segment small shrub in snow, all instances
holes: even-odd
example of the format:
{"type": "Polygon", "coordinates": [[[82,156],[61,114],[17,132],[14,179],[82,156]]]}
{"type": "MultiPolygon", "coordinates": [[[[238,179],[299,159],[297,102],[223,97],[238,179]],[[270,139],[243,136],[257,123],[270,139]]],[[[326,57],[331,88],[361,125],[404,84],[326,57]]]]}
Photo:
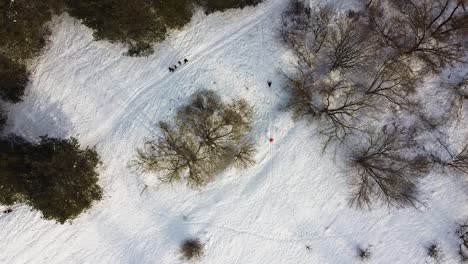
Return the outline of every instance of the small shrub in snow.
{"type": "Polygon", "coordinates": [[[428,256],[436,262],[438,263],[442,258],[442,251],[438,242],[432,242],[428,248],[427,246],[427,252],[428,256]]]}
{"type": "Polygon", "coordinates": [[[462,55],[467,50],[462,45],[459,36],[463,35],[463,31],[467,26],[468,22],[466,18],[465,7],[463,1],[455,0],[424,0],[412,1],[390,0],[373,1],[373,2],[367,6],[367,14],[366,18],[369,25],[369,29],[373,30],[380,39],[382,45],[389,47],[399,56],[409,56],[418,61],[423,63],[434,71],[438,71],[446,65],[461,61],[462,55]],[[389,5],[390,9],[383,9],[386,1],[389,5]]]}
{"type": "Polygon", "coordinates": [[[108,40],[112,42],[118,42],[126,44],[129,48],[127,55],[132,56],[147,56],[153,52],[152,43],[164,40],[169,30],[174,29],[180,29],[190,21],[193,14],[194,6],[201,5],[208,14],[215,11],[223,11],[230,8],[241,8],[247,5],[256,5],[263,0],[128,0],[124,1],[118,0],[65,0],[66,10],[73,16],[82,20],[83,24],[93,29],[95,38],[108,40]]]}
{"type": "Polygon", "coordinates": [[[100,163],[98,155],[95,150],[86,148],[82,150],[77,140],[73,138],[67,139],[61,139],[42,137],[38,145],[28,142],[16,135],[0,139],[0,204],[9,205],[19,202],[24,202],[30,205],[35,209],[41,211],[45,219],[52,219],[62,223],[69,219],[75,218],[83,211],[91,207],[93,201],[101,199],[102,191],[97,183],[98,179],[96,169],[100,163]]]}
{"type": "Polygon", "coordinates": [[[371,256],[371,246],[369,246],[365,248],[359,247],[358,248],[358,256],[361,261],[367,261],[371,256]]]}
{"type": "Polygon", "coordinates": [[[199,258],[203,255],[204,251],[204,246],[198,238],[194,238],[196,239],[187,239],[183,241],[180,247],[180,252],[185,260],[190,260],[199,258]]]}
{"type": "Polygon", "coordinates": [[[247,135],[251,130],[253,118],[253,109],[243,99],[235,100],[230,103],[224,103],[214,91],[203,90],[194,94],[190,104],[180,108],[172,122],[159,122],[159,128],[162,134],[158,137],[146,140],[143,148],[138,149],[136,159],[132,163],[144,171],[160,173],[159,180],[168,183],[186,181],[189,186],[198,187],[206,184],[218,173],[232,165],[239,167],[246,167],[254,163],[253,157],[255,152],[254,145],[248,140],[247,135]]]}

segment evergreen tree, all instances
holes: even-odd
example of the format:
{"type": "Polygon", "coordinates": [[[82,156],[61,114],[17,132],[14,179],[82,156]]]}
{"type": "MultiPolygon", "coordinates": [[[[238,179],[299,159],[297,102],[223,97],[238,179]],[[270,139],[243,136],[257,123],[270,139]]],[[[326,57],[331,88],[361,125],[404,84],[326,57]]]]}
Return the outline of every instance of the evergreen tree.
{"type": "Polygon", "coordinates": [[[19,102],[24,94],[25,89],[28,81],[28,74],[25,66],[17,63],[4,56],[0,55],[0,99],[11,102],[15,103],[19,102]]]}
{"type": "Polygon", "coordinates": [[[31,144],[19,136],[9,135],[8,137],[0,138],[0,204],[7,205],[11,205],[17,202],[23,201],[25,191],[25,187],[24,183],[31,169],[30,162],[31,164],[30,154],[33,149],[31,144]]]}
{"type": "Polygon", "coordinates": [[[64,139],[42,137],[38,144],[32,144],[17,136],[10,136],[0,140],[0,204],[9,205],[19,202],[26,202],[35,209],[41,211],[45,219],[53,219],[61,223],[76,217],[83,211],[91,207],[93,201],[102,199],[102,191],[97,183],[98,179],[96,168],[100,163],[98,154],[95,150],[87,148],[82,150],[76,138],[64,139]]]}
{"type": "Polygon", "coordinates": [[[67,0],[66,3],[69,13],[73,16],[81,19],[84,24],[94,30],[94,35],[96,39],[104,39],[114,42],[122,42],[127,44],[130,49],[128,55],[148,55],[151,51],[151,43],[163,40],[169,28],[180,28],[191,20],[192,12],[192,6],[188,0],[131,0],[127,1],[113,0],[67,0]]]}

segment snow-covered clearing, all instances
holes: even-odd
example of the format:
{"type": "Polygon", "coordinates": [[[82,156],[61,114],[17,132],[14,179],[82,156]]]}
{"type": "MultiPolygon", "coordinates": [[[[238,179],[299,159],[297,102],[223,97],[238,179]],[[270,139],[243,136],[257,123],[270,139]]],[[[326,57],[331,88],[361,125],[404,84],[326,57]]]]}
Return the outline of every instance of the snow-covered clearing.
{"type": "Polygon", "coordinates": [[[420,184],[425,207],[395,210],[382,207],[362,212],[348,207],[347,200],[349,188],[339,160],[330,153],[323,153],[320,142],[309,125],[301,122],[293,123],[288,113],[279,110],[286,96],[281,90],[281,70],[286,70],[292,58],[275,36],[286,0],[268,0],[261,5],[207,16],[198,11],[190,24],[181,31],[174,32],[166,41],[156,47],[155,54],[145,58],[123,57],[124,47],[92,39],[92,32],[76,20],[64,15],[56,21],[50,47],[39,60],[24,102],[10,107],[10,119],[15,123],[9,129],[33,140],[44,134],[63,137],[76,136],[83,145],[95,145],[103,160],[100,181],[105,193],[104,199],[71,223],[62,225],[41,219],[41,214],[22,205],[14,207],[14,213],[0,216],[0,263],[182,263],[178,250],[180,241],[189,237],[199,237],[206,245],[206,253],[199,263],[358,263],[356,247],[372,245],[371,263],[423,263],[428,262],[426,248],[434,240],[440,241],[444,254],[444,263],[458,263],[456,222],[468,216],[468,188],[461,178],[429,174],[420,184]],[[151,175],[143,175],[128,166],[137,146],[141,146],[144,138],[158,132],[155,123],[172,115],[177,107],[187,102],[191,94],[201,88],[215,89],[225,98],[244,96],[255,108],[258,116],[254,131],[258,146],[257,165],[243,171],[229,170],[201,190],[192,190],[185,187],[160,185],[151,175]],[[188,57],[189,63],[169,74],[168,67],[188,57]],[[273,80],[272,88],[267,87],[267,80],[273,80]],[[272,145],[268,140],[270,136],[276,139],[272,145]]]}

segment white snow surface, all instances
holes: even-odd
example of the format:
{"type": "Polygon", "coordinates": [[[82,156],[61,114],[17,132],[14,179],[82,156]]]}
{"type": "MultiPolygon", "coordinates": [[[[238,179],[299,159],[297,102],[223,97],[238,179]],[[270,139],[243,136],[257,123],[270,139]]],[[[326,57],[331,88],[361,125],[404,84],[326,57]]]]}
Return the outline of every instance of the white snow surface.
{"type": "Polygon", "coordinates": [[[268,0],[258,6],[205,16],[200,11],[183,30],[173,32],[166,41],[156,46],[154,55],[143,58],[122,57],[125,47],[93,39],[92,31],[65,14],[55,20],[50,46],[38,60],[24,102],[10,107],[11,131],[35,140],[40,136],[77,137],[84,146],[95,146],[104,161],[100,169],[100,184],[104,189],[104,198],[73,221],[62,225],[41,219],[41,213],[23,205],[14,206],[14,212],[0,216],[0,263],[184,263],[177,249],[184,238],[199,237],[206,246],[205,255],[196,263],[298,263],[358,263],[357,247],[371,245],[371,263],[429,263],[426,247],[433,241],[439,241],[444,252],[443,263],[458,263],[456,224],[468,216],[468,190],[466,182],[460,177],[431,174],[420,182],[421,196],[426,205],[418,208],[394,209],[378,206],[372,211],[359,211],[348,206],[349,184],[338,154],[322,152],[321,139],[314,135],[313,125],[292,121],[288,113],[280,109],[286,98],[281,88],[281,71],[287,71],[294,59],[282,45],[276,35],[286,0],[268,0]],[[190,95],[201,88],[214,89],[226,100],[239,96],[247,99],[256,109],[257,120],[253,134],[258,146],[257,164],[246,170],[229,169],[201,190],[193,190],[182,185],[160,185],[155,176],[143,174],[128,166],[135,153],[135,148],[142,145],[144,138],[157,134],[156,123],[173,115],[177,107],[188,102],[190,95]],[[189,63],[169,74],[168,67],[188,57],[189,63]],[[266,85],[268,79],[274,81],[271,89],[266,85]],[[274,138],[274,144],[268,142],[269,136],[274,138]]]}

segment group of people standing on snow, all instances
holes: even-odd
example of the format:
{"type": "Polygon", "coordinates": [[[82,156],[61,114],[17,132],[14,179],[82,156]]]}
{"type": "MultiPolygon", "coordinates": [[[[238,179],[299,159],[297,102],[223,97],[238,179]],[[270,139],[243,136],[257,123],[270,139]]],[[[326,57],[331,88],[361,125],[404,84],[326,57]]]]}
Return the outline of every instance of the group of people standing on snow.
{"type": "MultiPolygon", "coordinates": [[[[169,70],[169,72],[173,72],[177,69],[177,65],[175,63],[173,66],[168,68],[169,70]]],[[[184,64],[188,63],[188,59],[187,58],[183,58],[185,59],[183,60],[184,64]]],[[[182,62],[180,61],[178,61],[179,67],[182,65],[182,62]]]]}

